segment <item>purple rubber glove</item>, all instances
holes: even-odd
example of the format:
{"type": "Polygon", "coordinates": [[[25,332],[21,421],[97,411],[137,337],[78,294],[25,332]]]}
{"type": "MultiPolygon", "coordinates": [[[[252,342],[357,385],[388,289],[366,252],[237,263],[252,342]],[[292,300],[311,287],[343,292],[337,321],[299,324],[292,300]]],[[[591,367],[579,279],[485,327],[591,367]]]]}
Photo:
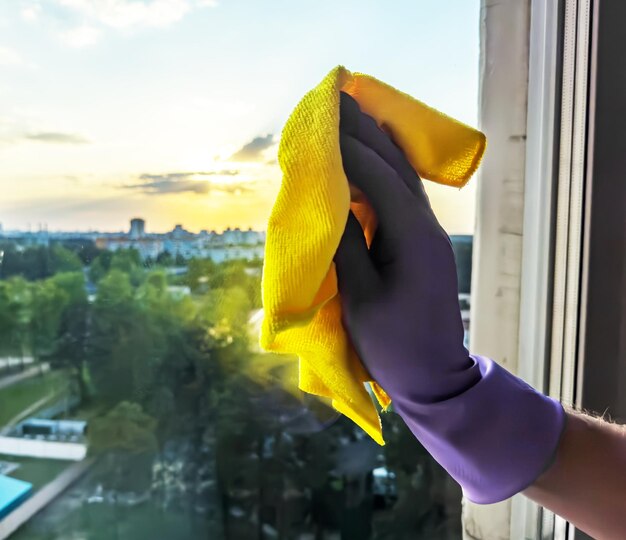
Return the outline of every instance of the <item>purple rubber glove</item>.
{"type": "Polygon", "coordinates": [[[342,92],[340,137],[343,165],[349,182],[361,190],[376,212],[379,224],[369,250],[357,219],[350,213],[344,234],[335,258],[345,326],[360,357],[372,376],[392,398],[395,409],[422,444],[462,487],[467,498],[478,503],[491,503],[503,500],[528,487],[552,462],[564,424],[564,412],[560,403],[544,396],[488,358],[470,355],[463,343],[464,333],[458,300],[456,266],[450,240],[433,213],[420,179],[401,151],[370,117],[363,113],[354,99],[342,92]]]}

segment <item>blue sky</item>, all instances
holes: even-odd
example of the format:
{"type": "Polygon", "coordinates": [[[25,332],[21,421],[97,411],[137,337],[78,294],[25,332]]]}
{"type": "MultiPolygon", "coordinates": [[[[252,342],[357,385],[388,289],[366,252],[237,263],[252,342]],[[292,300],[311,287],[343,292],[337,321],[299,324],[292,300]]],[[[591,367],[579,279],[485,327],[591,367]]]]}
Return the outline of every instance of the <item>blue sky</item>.
{"type": "MultiPolygon", "coordinates": [[[[6,228],[37,228],[43,222],[51,229],[124,229],[132,216],[144,217],[150,231],[168,230],[177,222],[192,230],[221,229],[230,226],[263,228],[280,182],[280,172],[273,160],[282,125],[299,98],[337,64],[373,75],[463,121],[475,126],[477,112],[479,0],[352,1],[146,0],[4,0],[0,7],[0,220],[6,228]]],[[[430,185],[431,201],[451,234],[473,230],[475,181],[461,191],[430,185]]]]}

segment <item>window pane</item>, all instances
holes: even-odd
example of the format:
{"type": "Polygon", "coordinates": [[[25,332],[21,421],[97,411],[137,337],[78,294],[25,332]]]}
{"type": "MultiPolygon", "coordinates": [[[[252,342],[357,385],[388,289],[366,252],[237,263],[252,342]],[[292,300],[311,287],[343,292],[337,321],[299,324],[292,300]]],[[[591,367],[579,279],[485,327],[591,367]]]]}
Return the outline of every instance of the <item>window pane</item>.
{"type": "MultiPolygon", "coordinates": [[[[20,540],[82,538],[88,539],[187,538],[236,539],[450,539],[460,537],[461,490],[429,456],[395,414],[383,414],[386,447],[379,447],[348,419],[341,417],[325,402],[298,391],[296,360],[260,352],[256,343],[261,314],[260,285],[267,218],[281,181],[276,156],[281,127],[297,101],[337,63],[372,75],[471,125],[476,123],[478,67],[478,1],[422,2],[328,1],[119,0],[115,1],[27,0],[0,4],[0,290],[0,530],[23,523],[11,537],[20,540]]],[[[462,191],[428,184],[432,206],[452,238],[459,270],[459,302],[468,329],[475,189],[472,183],[462,191]]]]}

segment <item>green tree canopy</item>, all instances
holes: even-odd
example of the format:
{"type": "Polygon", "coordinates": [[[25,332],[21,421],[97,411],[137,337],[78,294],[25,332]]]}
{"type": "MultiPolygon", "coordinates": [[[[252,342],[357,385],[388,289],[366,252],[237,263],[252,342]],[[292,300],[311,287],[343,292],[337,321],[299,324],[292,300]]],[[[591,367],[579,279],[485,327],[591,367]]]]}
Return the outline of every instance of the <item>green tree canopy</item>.
{"type": "Polygon", "coordinates": [[[83,267],[83,263],[77,254],[59,244],[55,244],[50,248],[51,254],[51,270],[52,274],[63,272],[70,272],[81,271],[83,267]]]}
{"type": "Polygon", "coordinates": [[[62,314],[69,300],[68,294],[51,279],[49,280],[35,282],[30,285],[29,322],[30,346],[31,352],[35,359],[39,359],[43,356],[52,354],[55,350],[62,314]]]}
{"type": "Polygon", "coordinates": [[[112,450],[131,452],[135,454],[149,452],[155,452],[157,448],[157,442],[154,434],[157,423],[155,419],[145,413],[139,404],[123,400],[104,416],[93,420],[90,424],[88,434],[90,451],[94,453],[100,453],[112,450]]]}

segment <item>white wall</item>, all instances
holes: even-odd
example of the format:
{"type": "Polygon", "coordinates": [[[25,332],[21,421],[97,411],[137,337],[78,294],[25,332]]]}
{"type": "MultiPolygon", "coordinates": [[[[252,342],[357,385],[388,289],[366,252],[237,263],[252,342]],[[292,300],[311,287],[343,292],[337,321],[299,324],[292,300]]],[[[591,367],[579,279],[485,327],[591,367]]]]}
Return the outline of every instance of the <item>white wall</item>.
{"type": "MultiPolygon", "coordinates": [[[[526,131],[530,5],[530,0],[481,0],[481,39],[479,113],[480,128],[486,133],[488,143],[478,182],[473,282],[472,287],[470,345],[472,352],[489,356],[511,371],[517,372],[519,321],[526,131]]],[[[509,538],[511,506],[509,501],[493,505],[474,505],[465,500],[463,509],[464,539],[496,540],[509,538]]]]}
{"type": "Polygon", "coordinates": [[[87,452],[87,448],[86,444],[61,442],[33,439],[27,439],[19,437],[8,437],[0,436],[0,454],[29,457],[51,459],[78,461],[85,459],[87,452]]]}

